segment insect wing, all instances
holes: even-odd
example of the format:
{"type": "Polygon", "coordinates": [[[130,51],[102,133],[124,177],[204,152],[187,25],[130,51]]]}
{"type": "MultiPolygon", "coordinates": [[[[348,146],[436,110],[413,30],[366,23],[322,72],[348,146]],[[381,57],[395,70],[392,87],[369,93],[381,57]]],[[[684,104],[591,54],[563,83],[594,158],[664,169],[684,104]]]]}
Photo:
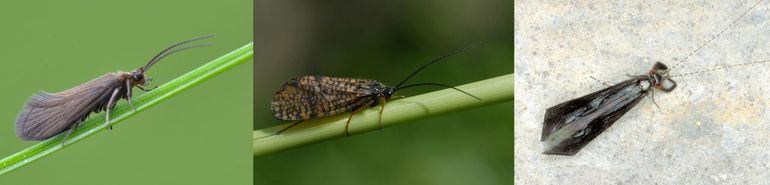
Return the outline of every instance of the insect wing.
{"type": "Polygon", "coordinates": [[[288,121],[305,120],[319,117],[323,117],[349,111],[369,101],[368,97],[372,96],[375,92],[370,88],[370,84],[379,82],[364,79],[346,78],[342,78],[319,76],[304,76],[294,78],[285,83],[278,92],[276,92],[271,102],[271,110],[275,118],[288,121]]]}
{"type": "MultiPolygon", "coordinates": [[[[16,123],[16,132],[18,137],[27,140],[42,140],[47,139],[67,130],[74,124],[86,119],[91,112],[98,112],[104,109],[114,89],[120,88],[120,83],[115,81],[118,79],[115,73],[109,73],[73,88],[57,93],[50,93],[42,92],[35,94],[27,100],[23,109],[17,118],[16,123]]],[[[123,97],[126,93],[122,93],[119,97],[123,97]]]]}
{"type": "Polygon", "coordinates": [[[545,142],[545,149],[544,154],[569,155],[574,155],[589,142],[600,134],[641,100],[647,93],[651,89],[645,89],[639,84],[644,80],[636,79],[630,79],[615,85],[579,98],[571,100],[546,109],[544,126],[542,131],[541,140],[545,142]]]}

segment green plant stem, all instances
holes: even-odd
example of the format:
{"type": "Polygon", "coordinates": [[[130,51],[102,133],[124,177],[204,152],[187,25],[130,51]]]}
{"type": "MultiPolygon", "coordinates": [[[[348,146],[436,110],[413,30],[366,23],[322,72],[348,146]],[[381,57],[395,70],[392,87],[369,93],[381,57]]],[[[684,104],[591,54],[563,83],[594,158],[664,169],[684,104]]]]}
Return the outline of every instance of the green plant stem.
{"type": "MultiPolygon", "coordinates": [[[[219,74],[239,64],[249,61],[253,58],[253,43],[249,43],[225,55],[213,60],[198,68],[187,73],[140,96],[133,98],[132,102],[135,106],[137,110],[133,111],[126,102],[120,102],[117,106],[112,109],[110,123],[112,125],[116,124],[169,98],[219,74]]],[[[77,142],[98,132],[105,130],[105,114],[101,113],[86,120],[67,138],[66,143],[62,143],[63,135],[62,134],[41,142],[0,160],[0,174],[4,174],[46,156],[67,146],[77,142]]]]}
{"type": "MultiPolygon", "coordinates": [[[[382,117],[382,123],[383,127],[391,126],[412,120],[430,117],[441,114],[509,101],[513,101],[513,92],[514,74],[509,74],[456,87],[482,99],[481,101],[475,99],[453,89],[446,89],[387,102],[382,117]]],[[[253,153],[255,157],[323,141],[345,136],[345,125],[350,113],[344,113],[333,116],[303,122],[279,134],[275,134],[290,125],[289,123],[253,131],[253,153]]],[[[380,106],[364,110],[354,115],[350,124],[349,130],[351,134],[357,134],[377,130],[380,106]]]]}

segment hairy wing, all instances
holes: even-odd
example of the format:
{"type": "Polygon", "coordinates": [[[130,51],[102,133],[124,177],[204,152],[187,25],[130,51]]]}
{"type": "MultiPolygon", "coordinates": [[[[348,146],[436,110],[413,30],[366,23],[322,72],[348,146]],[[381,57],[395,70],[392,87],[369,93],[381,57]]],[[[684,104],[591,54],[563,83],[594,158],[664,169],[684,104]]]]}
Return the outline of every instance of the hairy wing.
{"type": "Polygon", "coordinates": [[[19,137],[26,140],[42,140],[47,139],[67,130],[74,124],[82,121],[87,118],[91,112],[99,112],[104,110],[112,94],[115,89],[121,89],[118,97],[125,98],[125,91],[115,73],[109,73],[73,88],[57,93],[50,93],[42,92],[35,94],[27,100],[23,109],[17,118],[16,123],[16,132],[19,137]]]}
{"type": "Polygon", "coordinates": [[[351,110],[370,101],[369,97],[374,95],[374,91],[370,88],[370,84],[380,82],[364,79],[342,78],[319,76],[304,76],[293,78],[284,84],[279,91],[276,92],[271,102],[271,110],[275,118],[288,121],[305,120],[333,115],[351,110]]]}

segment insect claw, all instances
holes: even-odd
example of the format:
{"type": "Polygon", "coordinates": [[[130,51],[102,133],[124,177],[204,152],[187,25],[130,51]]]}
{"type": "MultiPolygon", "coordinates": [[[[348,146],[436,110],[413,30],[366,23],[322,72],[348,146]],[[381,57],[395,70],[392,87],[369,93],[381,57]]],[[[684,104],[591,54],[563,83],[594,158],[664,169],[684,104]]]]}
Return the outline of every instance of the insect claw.
{"type": "Polygon", "coordinates": [[[110,125],[109,124],[109,119],[110,121],[109,116],[109,110],[108,108],[106,115],[105,122],[105,126],[109,129],[107,130],[112,130],[112,126],[110,125]]]}

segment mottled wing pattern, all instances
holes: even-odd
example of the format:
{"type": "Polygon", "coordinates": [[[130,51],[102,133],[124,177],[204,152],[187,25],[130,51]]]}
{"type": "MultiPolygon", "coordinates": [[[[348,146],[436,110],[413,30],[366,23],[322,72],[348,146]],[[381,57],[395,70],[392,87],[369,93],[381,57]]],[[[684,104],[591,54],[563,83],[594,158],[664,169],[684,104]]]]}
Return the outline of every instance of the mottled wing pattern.
{"type": "Polygon", "coordinates": [[[26,140],[42,140],[47,139],[67,130],[74,124],[82,121],[87,118],[91,112],[99,112],[104,110],[113,92],[117,88],[121,88],[118,97],[125,98],[126,94],[124,88],[125,85],[120,82],[118,73],[109,73],[73,88],[57,93],[40,92],[29,98],[16,120],[16,132],[19,137],[26,140]]]}
{"type": "Polygon", "coordinates": [[[284,84],[279,91],[276,92],[271,102],[271,110],[275,118],[288,121],[305,120],[332,115],[352,110],[370,101],[370,96],[374,95],[375,91],[371,88],[373,83],[377,85],[381,85],[379,82],[365,79],[345,78],[341,78],[320,76],[304,76],[293,78],[284,84]]]}

